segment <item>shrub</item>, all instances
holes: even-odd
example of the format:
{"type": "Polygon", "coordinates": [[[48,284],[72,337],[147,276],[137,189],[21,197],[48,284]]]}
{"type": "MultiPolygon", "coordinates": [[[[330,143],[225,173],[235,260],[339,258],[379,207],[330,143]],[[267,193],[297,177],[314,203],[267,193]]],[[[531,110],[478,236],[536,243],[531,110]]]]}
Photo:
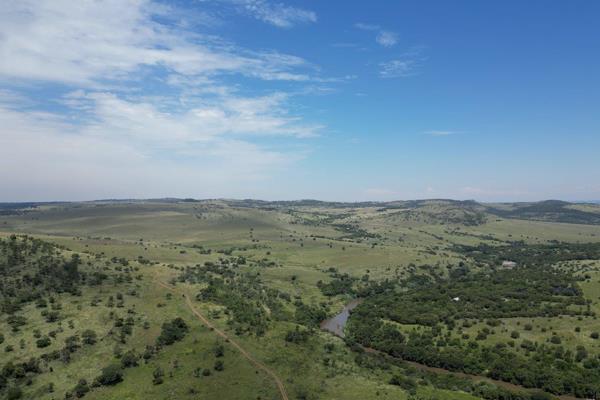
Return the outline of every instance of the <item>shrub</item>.
{"type": "Polygon", "coordinates": [[[127,368],[134,367],[138,365],[139,357],[134,351],[129,351],[123,355],[121,359],[121,365],[123,368],[127,368]]]}
{"type": "Polygon", "coordinates": [[[83,331],[81,335],[82,337],[82,341],[84,344],[91,345],[95,344],[97,341],[97,333],[90,329],[86,329],[88,330],[83,331]]]}
{"type": "Polygon", "coordinates": [[[164,378],[163,380],[164,373],[161,367],[157,367],[153,372],[153,381],[152,381],[154,385],[158,385],[163,383],[164,382],[164,378]]]}
{"type": "Polygon", "coordinates": [[[304,330],[300,330],[297,325],[295,329],[296,330],[291,330],[287,332],[285,337],[285,341],[292,343],[298,344],[301,343],[306,342],[308,338],[308,331],[304,330]]]}
{"type": "Polygon", "coordinates": [[[112,364],[102,369],[101,375],[96,378],[96,382],[100,385],[105,386],[109,386],[117,384],[123,380],[123,373],[120,365],[112,364]]]}
{"type": "Polygon", "coordinates": [[[161,333],[157,339],[157,344],[162,345],[170,345],[174,343],[183,339],[189,328],[183,319],[178,317],[169,322],[167,322],[162,325],[162,329],[161,333]]]}
{"type": "Polygon", "coordinates": [[[43,348],[48,347],[51,343],[51,341],[49,337],[46,336],[41,338],[36,341],[36,346],[39,348],[43,348]]]}
{"type": "Polygon", "coordinates": [[[22,398],[22,391],[19,387],[15,386],[11,386],[7,391],[6,398],[8,400],[17,400],[22,398]]]}
{"type": "Polygon", "coordinates": [[[80,398],[90,391],[90,389],[86,380],[85,379],[81,379],[78,383],[73,390],[73,394],[78,398],[80,398]]]}
{"type": "Polygon", "coordinates": [[[409,391],[409,393],[415,393],[416,391],[417,385],[415,381],[413,379],[406,377],[395,375],[394,375],[389,382],[390,384],[394,385],[399,386],[405,390],[409,391]]]}

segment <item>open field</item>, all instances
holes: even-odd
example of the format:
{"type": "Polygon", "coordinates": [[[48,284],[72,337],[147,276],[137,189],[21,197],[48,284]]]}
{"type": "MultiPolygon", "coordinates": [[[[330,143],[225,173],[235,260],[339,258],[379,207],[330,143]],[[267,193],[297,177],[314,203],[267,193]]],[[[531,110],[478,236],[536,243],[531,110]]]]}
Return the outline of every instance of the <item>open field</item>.
{"type": "MultiPolygon", "coordinates": [[[[290,399],[410,399],[480,399],[481,394],[407,371],[405,365],[365,359],[347,342],[317,329],[319,318],[335,314],[346,302],[371,286],[423,276],[449,280],[457,264],[471,266],[476,273],[500,268],[477,261],[456,247],[485,245],[500,249],[518,242],[521,246],[600,243],[600,225],[551,222],[548,216],[523,219],[503,217],[488,211],[492,207],[432,200],[421,204],[361,205],[282,203],[255,203],[216,201],[165,201],[52,204],[0,215],[0,239],[9,244],[11,234],[24,235],[57,245],[55,252],[68,261],[75,253],[80,256],[79,272],[89,278],[74,290],[38,293],[48,303],[42,307],[32,298],[0,318],[1,365],[24,363],[32,357],[40,359],[38,372],[10,373],[1,389],[6,396],[18,386],[22,398],[63,399],[83,378],[90,390],[83,395],[91,399],[151,399],[174,398],[281,399],[273,377],[251,364],[240,352],[196,319],[181,295],[171,293],[158,282],[170,283],[191,296],[196,309],[279,377],[290,399]],[[103,367],[120,363],[128,352],[135,355],[137,365],[122,368],[122,381],[113,385],[93,384],[103,367]],[[173,344],[155,347],[164,325],[178,316],[186,322],[188,332],[173,344]],[[80,342],[85,330],[93,330],[98,337],[93,345],[80,342]],[[419,384],[398,383],[391,378],[406,375],[419,384]],[[94,286],[88,281],[94,272],[107,275],[94,286]],[[72,336],[78,342],[68,354],[63,349],[72,336]],[[329,291],[323,285],[338,283],[345,289],[329,291]],[[49,321],[43,310],[57,311],[57,319],[49,321]],[[38,347],[38,338],[50,338],[48,346],[38,347]],[[10,315],[23,316],[22,324],[10,319],[10,315]],[[157,370],[163,382],[152,383],[157,370]],[[223,355],[216,355],[215,347],[224,346],[223,355]],[[44,356],[56,352],[56,359],[44,356]]],[[[477,345],[492,347],[516,340],[515,353],[525,354],[518,344],[525,340],[550,344],[553,335],[561,338],[560,347],[574,355],[583,345],[587,356],[578,363],[599,358],[600,341],[590,336],[600,330],[600,259],[566,261],[589,307],[587,315],[503,317],[477,345]]],[[[447,329],[443,322],[439,327],[450,339],[473,338],[490,324],[485,317],[457,319],[460,329],[447,329]]],[[[387,321],[408,337],[412,331],[427,332],[431,326],[387,321]]],[[[600,207],[574,204],[570,208],[587,213],[597,213],[600,207]]],[[[32,274],[33,262],[27,261],[18,274],[32,274]]],[[[17,285],[13,275],[5,277],[4,289],[17,285]]],[[[494,205],[493,209],[514,210],[509,206],[494,205]]],[[[547,268],[562,268],[560,262],[547,268]]]]}

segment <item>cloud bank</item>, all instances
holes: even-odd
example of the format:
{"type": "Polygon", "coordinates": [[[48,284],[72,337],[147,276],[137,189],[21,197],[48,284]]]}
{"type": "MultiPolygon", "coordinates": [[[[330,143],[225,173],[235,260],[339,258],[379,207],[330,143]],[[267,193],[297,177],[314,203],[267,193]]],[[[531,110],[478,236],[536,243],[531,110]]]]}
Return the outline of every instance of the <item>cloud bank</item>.
{"type": "MultiPolygon", "coordinates": [[[[280,90],[267,90],[261,95],[246,95],[229,79],[234,76],[261,82],[319,82],[315,67],[299,57],[272,51],[241,48],[221,38],[187,30],[182,11],[150,0],[108,0],[104,1],[24,0],[4,3],[0,15],[0,81],[5,89],[0,92],[0,177],[12,195],[1,200],[39,200],[39,193],[46,193],[46,199],[83,199],[100,196],[205,195],[242,193],[251,181],[269,179],[270,174],[302,158],[305,152],[302,139],[318,136],[322,127],[317,123],[306,122],[295,112],[293,94],[280,90]],[[262,144],[260,137],[279,137],[286,144],[277,148],[262,144]]],[[[257,18],[280,27],[288,27],[296,23],[317,21],[311,12],[262,1],[247,1],[242,5],[257,18]]]]}

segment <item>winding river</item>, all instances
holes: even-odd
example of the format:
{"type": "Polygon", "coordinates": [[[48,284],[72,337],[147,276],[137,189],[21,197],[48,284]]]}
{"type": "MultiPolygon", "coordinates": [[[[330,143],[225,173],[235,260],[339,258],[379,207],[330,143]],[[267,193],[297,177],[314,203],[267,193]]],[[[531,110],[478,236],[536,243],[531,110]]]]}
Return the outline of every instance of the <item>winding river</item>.
{"type": "MultiPolygon", "coordinates": [[[[445,369],[433,367],[418,363],[406,360],[402,360],[407,364],[420,370],[442,374],[448,374],[464,378],[470,379],[476,382],[481,381],[491,383],[503,388],[517,392],[521,391],[525,391],[529,392],[536,389],[526,388],[522,386],[503,381],[496,380],[482,376],[468,374],[460,372],[450,371],[445,369]]],[[[348,320],[351,311],[364,301],[362,299],[354,299],[347,303],[339,313],[328,319],[322,321],[320,325],[321,329],[329,332],[339,337],[344,338],[345,334],[344,329],[348,320]]],[[[379,354],[385,357],[395,358],[387,354],[371,348],[362,347],[367,353],[379,354]]],[[[553,397],[562,400],[577,400],[578,398],[568,395],[562,395],[553,397]]]]}
{"type": "Polygon", "coordinates": [[[321,322],[320,327],[322,329],[330,332],[337,336],[344,338],[344,329],[348,319],[350,315],[350,311],[360,304],[364,299],[354,299],[344,306],[341,312],[332,317],[321,322]]]}

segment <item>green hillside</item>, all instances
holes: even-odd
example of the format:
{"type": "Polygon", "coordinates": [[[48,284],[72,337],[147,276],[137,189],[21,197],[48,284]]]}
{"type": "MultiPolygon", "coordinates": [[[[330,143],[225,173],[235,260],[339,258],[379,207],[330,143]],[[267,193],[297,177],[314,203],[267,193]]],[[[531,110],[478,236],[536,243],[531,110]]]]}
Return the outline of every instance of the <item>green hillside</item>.
{"type": "Polygon", "coordinates": [[[598,206],[566,203],[490,204],[444,200],[401,201],[388,203],[268,202],[249,200],[166,200],[12,204],[0,204],[0,393],[4,398],[45,399],[187,399],[527,399],[591,397],[600,389],[600,321],[600,232],[598,206]],[[319,328],[322,321],[334,315],[355,297],[363,302],[351,312],[345,340],[319,328]]]}

